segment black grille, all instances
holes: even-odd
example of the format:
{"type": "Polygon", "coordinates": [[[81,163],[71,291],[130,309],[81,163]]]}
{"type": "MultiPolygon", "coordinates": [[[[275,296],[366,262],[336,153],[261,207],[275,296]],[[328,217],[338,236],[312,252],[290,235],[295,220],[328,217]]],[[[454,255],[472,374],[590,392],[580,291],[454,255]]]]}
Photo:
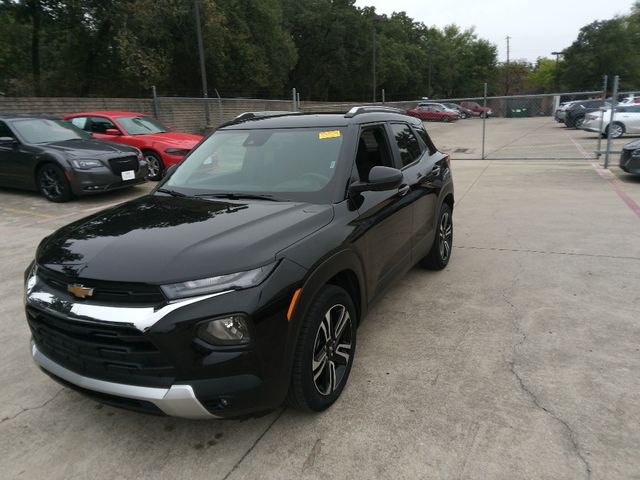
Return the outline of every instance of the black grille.
{"type": "Polygon", "coordinates": [[[45,283],[58,291],[67,292],[67,288],[71,285],[80,284],[88,288],[93,288],[94,290],[90,298],[92,302],[99,302],[103,304],[133,304],[141,306],[148,305],[156,306],[165,302],[165,298],[158,286],[133,283],[109,282],[87,279],[73,278],[39,267],[38,270],[38,277],[45,283]]]}
{"type": "Polygon", "coordinates": [[[136,155],[131,157],[125,157],[110,159],[109,163],[113,172],[118,175],[125,171],[133,170],[133,171],[137,172],[139,167],[139,163],[136,155]]]}
{"type": "Polygon", "coordinates": [[[626,166],[630,161],[631,160],[633,151],[631,150],[623,150],[622,153],[620,163],[621,166],[626,166]]]}
{"type": "Polygon", "coordinates": [[[85,376],[112,382],[157,387],[168,387],[175,381],[175,369],[164,354],[141,332],[132,326],[74,321],[57,317],[33,308],[27,307],[27,319],[37,348],[50,359],[70,370],[85,376]]]}

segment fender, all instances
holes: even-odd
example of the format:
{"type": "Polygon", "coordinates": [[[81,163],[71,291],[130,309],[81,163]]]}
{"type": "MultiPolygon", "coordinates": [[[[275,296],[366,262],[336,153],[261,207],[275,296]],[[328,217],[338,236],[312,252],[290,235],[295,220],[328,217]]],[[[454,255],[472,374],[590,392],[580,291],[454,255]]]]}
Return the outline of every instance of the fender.
{"type": "Polygon", "coordinates": [[[334,276],[344,270],[349,270],[353,272],[358,280],[360,297],[359,308],[359,324],[366,315],[368,304],[363,263],[355,251],[348,249],[343,249],[332,254],[319,263],[309,271],[301,286],[301,292],[292,316],[289,322],[287,337],[285,357],[287,359],[286,366],[286,378],[290,377],[293,364],[293,359],[300,331],[312,300],[323,286],[334,276]]]}

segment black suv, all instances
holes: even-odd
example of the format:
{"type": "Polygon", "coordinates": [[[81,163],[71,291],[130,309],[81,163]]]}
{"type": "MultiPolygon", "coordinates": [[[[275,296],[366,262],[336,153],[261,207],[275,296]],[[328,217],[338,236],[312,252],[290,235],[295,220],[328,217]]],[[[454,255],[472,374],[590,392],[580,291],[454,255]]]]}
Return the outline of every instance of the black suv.
{"type": "Polygon", "coordinates": [[[358,107],[345,114],[293,114],[240,120],[222,126],[190,153],[151,194],[69,224],[41,242],[34,262],[25,273],[27,319],[32,333],[31,349],[34,360],[49,376],[102,402],[138,410],[192,418],[233,417],[277,407],[286,398],[293,407],[321,412],[336,400],[346,384],[356,349],[356,330],[374,301],[397,279],[418,263],[433,270],[446,267],[452,252],[454,196],[449,157],[436,149],[420,121],[395,110],[378,107],[358,107]]]}
{"type": "Polygon", "coordinates": [[[565,117],[564,122],[567,127],[574,128],[580,128],[585,119],[586,114],[598,111],[603,104],[602,100],[589,100],[585,101],[576,102],[569,106],[565,112],[565,117]]]}

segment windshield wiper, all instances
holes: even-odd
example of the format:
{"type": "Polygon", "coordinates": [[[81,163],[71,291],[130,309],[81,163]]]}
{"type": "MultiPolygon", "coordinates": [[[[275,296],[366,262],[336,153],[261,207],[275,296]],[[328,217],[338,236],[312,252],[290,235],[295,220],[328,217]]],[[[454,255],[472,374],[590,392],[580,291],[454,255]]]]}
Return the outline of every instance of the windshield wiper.
{"type": "Polygon", "coordinates": [[[272,195],[264,194],[257,194],[234,192],[228,192],[224,193],[210,193],[198,194],[194,197],[209,198],[222,198],[234,200],[245,199],[257,199],[273,201],[284,201],[284,199],[280,199],[276,198],[272,195]]]}
{"type": "Polygon", "coordinates": [[[185,194],[174,190],[162,188],[158,188],[157,192],[163,193],[176,197],[186,197],[189,196],[185,194]]]}

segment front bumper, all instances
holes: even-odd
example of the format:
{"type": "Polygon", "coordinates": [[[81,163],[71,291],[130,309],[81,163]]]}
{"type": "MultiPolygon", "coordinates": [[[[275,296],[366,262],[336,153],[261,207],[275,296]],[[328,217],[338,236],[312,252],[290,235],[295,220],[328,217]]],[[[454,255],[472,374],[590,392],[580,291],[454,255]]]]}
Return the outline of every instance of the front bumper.
{"type": "MultiPolygon", "coordinates": [[[[271,276],[262,285],[244,290],[222,292],[153,305],[115,304],[79,299],[64,291],[65,285],[40,268],[28,276],[25,295],[27,320],[32,333],[31,353],[36,363],[55,380],[101,402],[128,409],[187,418],[232,418],[275,408],[282,403],[289,387],[291,329],[286,314],[291,295],[304,275],[304,269],[289,261],[282,261],[271,276]],[[251,320],[251,344],[240,347],[214,347],[200,340],[196,334],[198,325],[206,320],[239,312],[251,320]]],[[[95,288],[98,293],[110,286],[98,283],[95,288]]]]}
{"type": "Polygon", "coordinates": [[[139,166],[134,178],[130,180],[123,180],[121,176],[116,174],[107,167],[103,167],[87,170],[71,170],[67,171],[67,177],[70,183],[73,193],[78,196],[120,189],[139,184],[145,183],[148,172],[148,168],[146,162],[139,166]]]}
{"type": "MultiPolygon", "coordinates": [[[[126,406],[128,405],[119,399],[126,399],[153,404],[164,414],[177,417],[192,419],[200,419],[217,418],[205,408],[196,397],[193,388],[189,385],[173,385],[169,388],[161,388],[145,387],[104,381],[84,376],[74,372],[58,364],[39,351],[36,345],[32,341],[31,350],[33,359],[36,364],[57,380],[61,380],[70,387],[76,387],[81,391],[85,390],[105,394],[111,397],[110,402],[108,397],[97,398],[117,406],[126,406]]],[[[139,410],[143,410],[142,403],[139,410]]],[[[133,407],[130,402],[128,406],[133,407]]]]}
{"type": "Polygon", "coordinates": [[[626,172],[631,174],[640,175],[640,156],[634,156],[633,153],[636,149],[634,150],[623,150],[620,158],[619,165],[622,170],[626,172]]]}

